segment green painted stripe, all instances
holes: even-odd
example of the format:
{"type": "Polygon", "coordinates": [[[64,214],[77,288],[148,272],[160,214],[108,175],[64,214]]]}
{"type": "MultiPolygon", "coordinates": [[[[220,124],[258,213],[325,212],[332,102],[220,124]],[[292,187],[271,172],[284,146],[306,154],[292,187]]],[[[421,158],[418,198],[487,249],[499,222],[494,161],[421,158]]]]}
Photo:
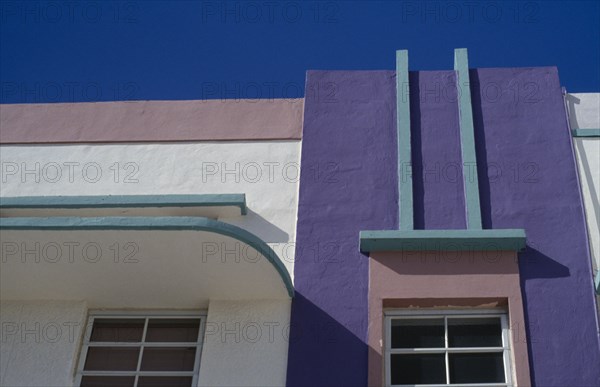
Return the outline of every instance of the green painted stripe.
{"type": "Polygon", "coordinates": [[[360,231],[360,248],[361,252],[384,251],[493,251],[508,250],[519,251],[525,248],[526,244],[525,229],[504,229],[502,230],[423,230],[401,231],[394,230],[374,231],[360,231]]]}
{"type": "Polygon", "coordinates": [[[468,229],[482,229],[478,178],[475,145],[473,117],[470,87],[468,57],[467,49],[455,49],[454,67],[457,74],[457,83],[459,95],[459,115],[463,169],[467,226],[468,229]]]}
{"type": "Polygon", "coordinates": [[[600,296],[600,270],[596,273],[595,282],[595,288],[596,294],[600,296]]]}
{"type": "Polygon", "coordinates": [[[411,132],[410,109],[408,61],[408,50],[398,50],[396,53],[396,88],[397,116],[397,140],[398,164],[397,168],[398,180],[399,204],[399,229],[410,230],[414,229],[413,200],[413,189],[411,147],[411,132]]]}
{"type": "Polygon", "coordinates": [[[593,129],[589,128],[591,129],[576,129],[572,130],[572,136],[575,137],[600,137],[600,129],[593,129]]]}
{"type": "Polygon", "coordinates": [[[0,209],[70,209],[93,208],[146,208],[169,207],[201,207],[230,206],[239,207],[242,215],[247,215],[245,194],[198,194],[196,195],[126,195],[92,196],[41,196],[19,197],[0,197],[0,209]]]}
{"type": "Polygon", "coordinates": [[[52,230],[63,231],[80,230],[87,231],[110,230],[127,230],[142,231],[146,230],[161,231],[206,231],[230,237],[245,243],[263,254],[275,268],[282,280],[290,297],[294,297],[294,288],[290,275],[281,260],[269,245],[253,234],[236,226],[203,217],[93,217],[89,218],[75,217],[62,217],[40,218],[30,217],[0,218],[0,230],[52,230]]]}

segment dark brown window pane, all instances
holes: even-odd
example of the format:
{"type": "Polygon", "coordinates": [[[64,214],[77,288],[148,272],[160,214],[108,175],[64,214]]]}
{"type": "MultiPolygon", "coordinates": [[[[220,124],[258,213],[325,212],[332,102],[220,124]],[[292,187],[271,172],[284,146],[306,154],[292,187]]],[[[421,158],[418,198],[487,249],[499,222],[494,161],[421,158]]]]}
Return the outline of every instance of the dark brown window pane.
{"type": "Polygon", "coordinates": [[[105,371],[135,371],[137,367],[138,357],[140,348],[136,347],[89,347],[85,363],[84,370],[105,371]]]}
{"type": "Polygon", "coordinates": [[[150,319],[146,335],[146,342],[195,342],[198,340],[198,336],[200,325],[200,319],[150,319]]]}
{"type": "Polygon", "coordinates": [[[448,318],[448,338],[450,347],[502,347],[502,331],[500,318],[448,318]]]}
{"type": "Polygon", "coordinates": [[[183,347],[177,348],[167,347],[163,348],[155,347],[145,347],[142,356],[141,371],[193,371],[196,352],[196,347],[183,347]]]}
{"type": "Polygon", "coordinates": [[[445,354],[431,354],[407,355],[391,354],[391,380],[392,384],[446,384],[445,363],[445,354]]]}
{"type": "Polygon", "coordinates": [[[503,353],[497,353],[460,354],[449,354],[450,377],[451,383],[501,383],[505,382],[503,361],[503,353]]]}
{"type": "Polygon", "coordinates": [[[391,342],[392,348],[444,348],[444,318],[440,319],[393,319],[391,325],[391,342]]]}
{"type": "Polygon", "coordinates": [[[92,331],[90,341],[95,342],[140,342],[142,339],[144,323],[144,319],[95,319],[94,322],[92,331]]]}
{"type": "Polygon", "coordinates": [[[140,377],[138,381],[138,387],[190,387],[192,384],[192,377],[140,377]]]}
{"type": "Polygon", "coordinates": [[[80,387],[133,387],[134,385],[135,377],[123,376],[83,376],[80,387]]]}

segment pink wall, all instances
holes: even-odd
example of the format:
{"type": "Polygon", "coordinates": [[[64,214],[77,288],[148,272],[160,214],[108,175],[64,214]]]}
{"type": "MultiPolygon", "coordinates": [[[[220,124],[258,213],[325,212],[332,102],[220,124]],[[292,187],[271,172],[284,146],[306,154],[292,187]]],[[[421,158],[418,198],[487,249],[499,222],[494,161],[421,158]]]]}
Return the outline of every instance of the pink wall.
{"type": "Polygon", "coordinates": [[[155,142],[178,141],[229,140],[288,140],[301,138],[304,99],[257,99],[250,100],[148,101],[83,103],[32,104],[9,104],[1,105],[0,125],[2,129],[0,136],[0,143],[68,143],[91,142],[155,142]]]}
{"type": "Polygon", "coordinates": [[[441,308],[456,307],[460,308],[475,307],[487,308],[508,306],[511,331],[511,352],[513,359],[513,382],[519,386],[531,386],[528,360],[527,343],[516,252],[506,251],[474,252],[415,252],[384,252],[372,253],[369,262],[369,321],[368,332],[369,354],[369,386],[380,386],[384,385],[383,352],[383,316],[384,308],[417,308],[432,307],[441,308]]]}

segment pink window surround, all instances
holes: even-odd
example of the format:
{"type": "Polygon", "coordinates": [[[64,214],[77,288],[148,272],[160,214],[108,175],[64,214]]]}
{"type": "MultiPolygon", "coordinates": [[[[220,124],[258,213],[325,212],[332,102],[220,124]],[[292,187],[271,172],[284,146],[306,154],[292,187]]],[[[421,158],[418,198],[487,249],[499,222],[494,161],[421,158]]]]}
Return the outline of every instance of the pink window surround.
{"type": "Polygon", "coordinates": [[[31,104],[1,104],[0,124],[1,128],[0,143],[7,144],[151,142],[238,140],[297,140],[301,139],[304,99],[246,99],[240,100],[149,101],[78,103],[31,104]]]}
{"type": "Polygon", "coordinates": [[[526,334],[517,260],[517,253],[512,251],[461,251],[455,252],[441,251],[406,251],[402,252],[372,252],[369,261],[369,321],[368,332],[369,354],[369,371],[368,376],[369,386],[384,386],[384,310],[406,308],[434,308],[438,309],[457,308],[487,308],[502,307],[507,309],[510,328],[513,382],[515,386],[531,386],[530,377],[526,334]]]}

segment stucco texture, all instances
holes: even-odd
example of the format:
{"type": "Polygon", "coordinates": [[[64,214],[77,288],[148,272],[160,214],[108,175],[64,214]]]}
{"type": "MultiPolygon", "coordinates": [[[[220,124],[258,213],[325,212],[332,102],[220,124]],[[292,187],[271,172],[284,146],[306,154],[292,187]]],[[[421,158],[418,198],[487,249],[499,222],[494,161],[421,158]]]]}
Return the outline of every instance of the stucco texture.
{"type": "MultiPolygon", "coordinates": [[[[586,216],[595,272],[600,268],[600,137],[575,137],[573,141],[577,157],[583,199],[585,204],[586,216]]],[[[571,129],[600,129],[600,93],[579,93],[577,94],[567,94],[566,99],[569,110],[571,129]]]]}
{"type": "Polygon", "coordinates": [[[0,305],[0,319],[2,323],[2,338],[0,354],[0,386],[21,387],[63,387],[73,385],[73,379],[80,346],[81,335],[85,329],[87,308],[84,302],[43,301],[37,302],[3,301],[0,305]]]}
{"type": "Polygon", "coordinates": [[[557,69],[553,67],[533,68],[471,70],[472,91],[479,166],[483,224],[487,228],[525,228],[527,236],[527,250],[519,254],[520,275],[528,327],[529,352],[533,385],[542,386],[587,386],[600,385],[600,348],[586,225],[571,140],[557,69]],[[492,84],[504,92],[498,99],[485,93],[492,84]],[[501,166],[503,174],[500,178],[490,165],[501,166]]]}
{"type": "MultiPolygon", "coordinates": [[[[586,225],[562,94],[556,67],[480,69],[470,71],[483,228],[522,228],[526,231],[528,248],[519,254],[519,277],[524,308],[532,384],[540,386],[600,386],[600,348],[586,225]]],[[[290,343],[287,383],[292,386],[307,385],[367,385],[368,257],[358,251],[358,231],[397,229],[397,198],[395,104],[395,73],[388,71],[308,71],[307,90],[322,84],[336,85],[334,98],[323,99],[316,95],[306,95],[297,232],[295,283],[297,294],[292,306],[292,325],[306,331],[318,324],[328,327],[327,342],[315,333],[301,341],[290,343]],[[336,163],[336,178],[328,183],[315,179],[311,164],[336,163]],[[332,249],[318,259],[308,247],[331,242],[332,249]]],[[[411,96],[418,92],[420,97],[411,101],[412,120],[413,142],[415,217],[417,229],[461,228],[465,225],[462,180],[445,175],[443,167],[459,160],[456,96],[445,85],[452,82],[452,71],[412,73],[411,96]],[[441,162],[440,169],[429,177],[423,169],[429,160],[441,162]]]]}
{"type": "Polygon", "coordinates": [[[335,85],[335,94],[326,100],[310,93],[306,97],[299,199],[295,277],[296,296],[292,304],[291,328],[294,339],[290,340],[287,386],[325,385],[330,386],[359,386],[367,384],[367,324],[368,258],[360,253],[358,247],[358,236],[361,229],[391,229],[397,226],[397,209],[395,126],[395,96],[394,73],[389,71],[363,72],[341,72],[309,71],[307,77],[307,90],[318,90],[318,85],[335,85]],[[323,168],[328,165],[332,166],[329,174],[315,174],[316,166],[323,168]]]}
{"type": "Polygon", "coordinates": [[[300,162],[300,141],[266,141],[222,142],[165,143],[161,144],[87,144],[59,145],[55,144],[37,145],[3,145],[0,150],[2,173],[1,196],[48,196],[205,194],[245,193],[249,213],[245,216],[219,217],[221,221],[238,226],[254,234],[270,245],[284,263],[289,272],[293,274],[297,202],[300,162]]]}
{"type": "Polygon", "coordinates": [[[270,387],[281,386],[285,384],[288,345],[290,330],[289,324],[290,302],[277,300],[249,301],[238,302],[222,300],[213,300],[209,307],[200,368],[199,386],[259,386],[270,387]]]}
{"type": "Polygon", "coordinates": [[[383,351],[384,342],[383,321],[384,308],[393,308],[400,304],[413,308],[488,308],[500,306],[508,310],[511,336],[512,382],[515,386],[531,386],[527,350],[527,340],[516,253],[509,251],[469,251],[447,252],[403,251],[405,252],[373,252],[369,261],[369,386],[380,386],[384,384],[383,351]]]}
{"type": "Polygon", "coordinates": [[[221,140],[248,140],[299,139],[301,134],[303,99],[244,99],[240,100],[151,101],[108,102],[88,103],[22,104],[5,104],[0,106],[1,111],[0,120],[2,128],[0,143],[68,143],[101,142],[153,142],[176,141],[221,140]]]}

